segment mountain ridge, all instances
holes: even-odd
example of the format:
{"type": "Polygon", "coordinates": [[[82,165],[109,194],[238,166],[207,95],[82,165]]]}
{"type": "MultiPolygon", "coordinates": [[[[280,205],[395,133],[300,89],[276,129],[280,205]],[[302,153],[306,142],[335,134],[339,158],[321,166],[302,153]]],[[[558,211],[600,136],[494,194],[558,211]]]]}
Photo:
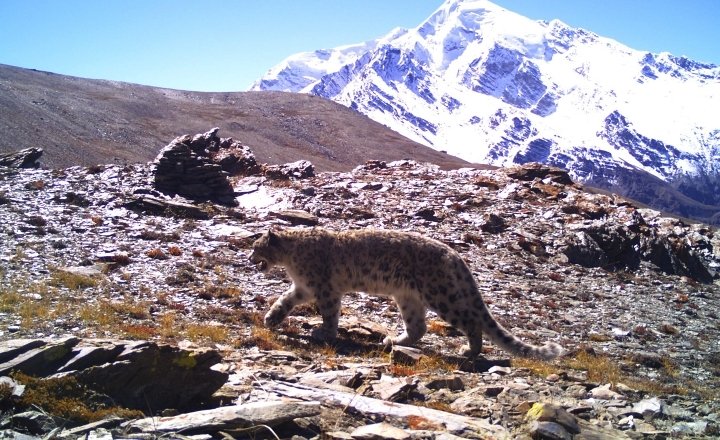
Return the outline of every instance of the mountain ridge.
{"type": "Polygon", "coordinates": [[[0,154],[22,149],[39,147],[44,149],[41,165],[53,168],[111,163],[146,162],[154,159],[158,151],[172,139],[183,134],[204,132],[213,127],[220,127],[223,137],[233,137],[251,147],[260,161],[275,165],[307,158],[321,171],[347,171],[369,159],[395,160],[418,156],[423,160],[448,168],[468,166],[467,162],[416,143],[346,107],[318,97],[276,92],[239,92],[217,93],[174,90],[114,81],[87,79],[4,65],[0,65],[0,154]]]}
{"type": "Polygon", "coordinates": [[[699,203],[704,211],[718,212],[720,195],[702,190],[709,183],[720,181],[720,125],[707,110],[720,92],[720,67],[665,53],[654,54],[636,50],[584,29],[574,28],[558,20],[533,21],[484,0],[462,1],[449,0],[415,29],[393,32],[374,41],[323,51],[323,58],[305,52],[291,56],[254,84],[253,89],[269,89],[308,93],[332,99],[357,110],[419,142],[475,162],[503,166],[535,160],[568,169],[575,179],[608,189],[625,187],[628,175],[649,174],[668,184],[656,190],[633,188],[643,196],[640,201],[663,210],[681,204],[677,214],[693,216],[699,203]],[[675,195],[668,201],[658,193],[678,192],[693,200],[692,207],[675,195]],[[305,78],[301,88],[284,81],[287,75],[305,78]]]}

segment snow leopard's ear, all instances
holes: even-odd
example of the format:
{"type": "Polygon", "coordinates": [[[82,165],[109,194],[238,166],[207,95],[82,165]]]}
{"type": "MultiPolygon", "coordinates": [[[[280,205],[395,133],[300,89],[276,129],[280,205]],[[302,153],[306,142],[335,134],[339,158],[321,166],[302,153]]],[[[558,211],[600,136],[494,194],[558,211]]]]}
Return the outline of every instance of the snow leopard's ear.
{"type": "Polygon", "coordinates": [[[272,246],[277,245],[280,241],[278,233],[279,231],[280,233],[280,229],[276,227],[271,227],[268,231],[267,233],[268,237],[268,244],[272,246]]]}

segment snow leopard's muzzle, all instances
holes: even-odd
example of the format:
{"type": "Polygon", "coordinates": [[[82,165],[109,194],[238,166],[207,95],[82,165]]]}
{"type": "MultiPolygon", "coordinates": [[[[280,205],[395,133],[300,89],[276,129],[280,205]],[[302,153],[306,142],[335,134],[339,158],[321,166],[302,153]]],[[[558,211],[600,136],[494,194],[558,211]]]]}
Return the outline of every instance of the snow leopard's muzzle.
{"type": "Polygon", "coordinates": [[[255,265],[257,269],[264,273],[269,269],[269,265],[267,260],[258,255],[257,251],[253,250],[249,256],[249,260],[255,265]]]}

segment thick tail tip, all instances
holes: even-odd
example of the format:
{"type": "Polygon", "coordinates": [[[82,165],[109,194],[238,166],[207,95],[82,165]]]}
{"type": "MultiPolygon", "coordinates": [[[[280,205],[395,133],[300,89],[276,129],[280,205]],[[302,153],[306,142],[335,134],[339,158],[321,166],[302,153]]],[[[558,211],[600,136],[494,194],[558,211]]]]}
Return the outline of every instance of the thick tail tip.
{"type": "Polygon", "coordinates": [[[548,342],[537,350],[534,354],[534,356],[542,360],[551,360],[563,355],[566,352],[558,343],[548,342]]]}

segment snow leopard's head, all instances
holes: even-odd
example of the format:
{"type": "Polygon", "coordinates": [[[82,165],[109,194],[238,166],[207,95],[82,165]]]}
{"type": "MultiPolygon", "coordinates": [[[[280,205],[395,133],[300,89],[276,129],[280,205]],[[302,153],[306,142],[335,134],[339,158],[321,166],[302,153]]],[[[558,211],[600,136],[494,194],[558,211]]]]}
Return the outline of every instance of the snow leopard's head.
{"type": "Polygon", "coordinates": [[[272,230],[268,230],[252,244],[253,249],[249,259],[261,272],[265,273],[272,267],[278,264],[281,260],[282,254],[280,234],[276,231],[272,230]]]}

